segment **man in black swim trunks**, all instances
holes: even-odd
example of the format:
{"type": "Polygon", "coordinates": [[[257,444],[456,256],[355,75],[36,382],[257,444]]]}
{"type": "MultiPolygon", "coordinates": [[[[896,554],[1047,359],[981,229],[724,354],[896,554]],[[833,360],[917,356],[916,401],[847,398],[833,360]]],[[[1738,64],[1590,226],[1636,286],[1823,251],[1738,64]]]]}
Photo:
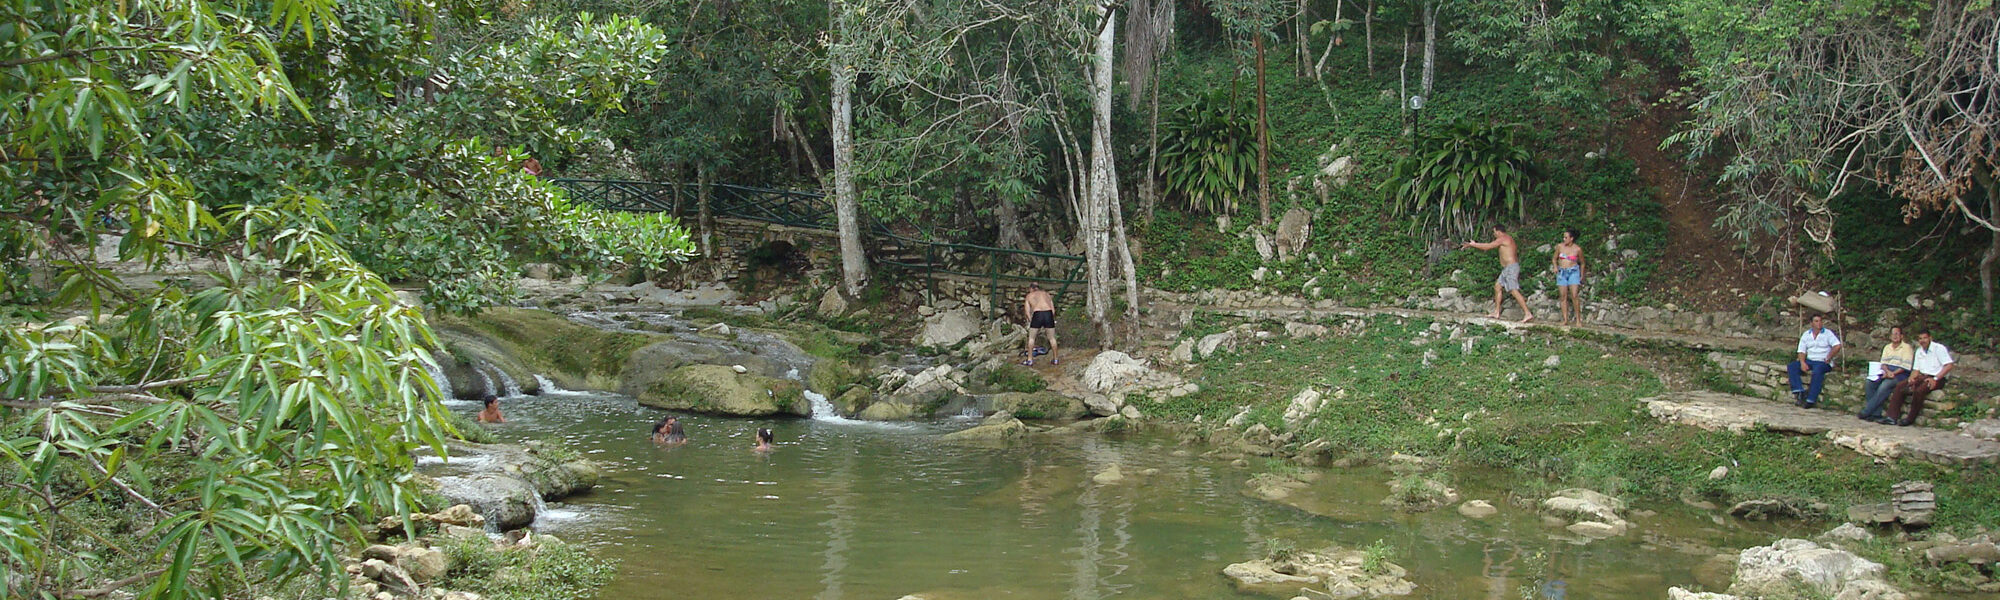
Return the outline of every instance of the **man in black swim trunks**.
{"type": "Polygon", "coordinates": [[[1026,341],[1027,358],[1022,364],[1032,366],[1034,363],[1034,354],[1035,342],[1038,332],[1045,332],[1047,337],[1051,364],[1060,364],[1056,357],[1057,343],[1054,329],[1055,325],[1055,310],[1052,297],[1048,292],[1040,288],[1038,284],[1030,283],[1029,290],[1024,299],[1024,314],[1027,318],[1030,329],[1026,341]]]}

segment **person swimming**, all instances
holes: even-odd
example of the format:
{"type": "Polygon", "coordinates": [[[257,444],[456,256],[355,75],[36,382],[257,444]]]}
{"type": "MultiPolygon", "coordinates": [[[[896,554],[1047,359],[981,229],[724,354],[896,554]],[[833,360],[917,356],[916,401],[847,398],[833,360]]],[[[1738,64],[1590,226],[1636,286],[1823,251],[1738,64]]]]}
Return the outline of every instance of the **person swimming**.
{"type": "Polygon", "coordinates": [[[499,408],[497,395],[487,394],[482,399],[484,407],[477,415],[477,421],[480,423],[503,423],[505,420],[499,408]]]}
{"type": "Polygon", "coordinates": [[[657,443],[672,445],[679,445],[688,442],[687,438],[677,416],[668,415],[653,426],[652,439],[657,443]]]}
{"type": "Polygon", "coordinates": [[[773,445],[774,435],[771,429],[767,428],[761,428],[756,431],[756,443],[752,450],[760,452],[766,452],[774,449],[773,445]]]}

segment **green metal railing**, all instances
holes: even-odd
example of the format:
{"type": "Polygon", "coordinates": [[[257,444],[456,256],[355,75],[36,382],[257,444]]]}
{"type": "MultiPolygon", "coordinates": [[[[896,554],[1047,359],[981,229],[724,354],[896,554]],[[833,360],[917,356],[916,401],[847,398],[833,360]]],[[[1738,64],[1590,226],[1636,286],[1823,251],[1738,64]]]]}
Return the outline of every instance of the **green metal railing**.
{"type": "MultiPolygon", "coordinates": [[[[1047,284],[1054,295],[1065,296],[1071,285],[1079,283],[1085,259],[1081,256],[922,240],[901,235],[872,220],[863,230],[882,247],[891,244],[904,251],[922,248],[923,263],[908,262],[899,252],[887,250],[875,252],[874,262],[924,276],[931,298],[937,298],[936,281],[939,275],[987,279],[990,305],[995,313],[1006,313],[1000,302],[1001,281],[1047,284]],[[1014,268],[1026,266],[1032,274],[1019,274],[1014,268]]],[[[719,218],[735,218],[795,227],[833,231],[838,229],[832,201],[817,193],[710,183],[710,215],[719,218]]],[[[637,181],[557,178],[548,180],[574,198],[607,210],[634,212],[666,212],[681,218],[698,203],[699,184],[637,181]]]]}

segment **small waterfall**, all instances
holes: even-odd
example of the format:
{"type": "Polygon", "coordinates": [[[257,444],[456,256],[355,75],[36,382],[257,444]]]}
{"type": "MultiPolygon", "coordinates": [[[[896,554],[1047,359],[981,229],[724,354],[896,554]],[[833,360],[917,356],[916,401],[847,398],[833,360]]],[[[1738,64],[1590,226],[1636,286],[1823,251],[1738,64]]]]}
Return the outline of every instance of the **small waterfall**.
{"type": "MultiPolygon", "coordinates": [[[[810,389],[805,389],[802,394],[809,400],[811,409],[811,418],[817,421],[837,423],[863,423],[863,422],[841,416],[836,408],[826,396],[810,389]]],[[[798,369],[793,367],[785,373],[784,377],[791,380],[803,382],[798,369]]]]}
{"type": "Polygon", "coordinates": [[[534,378],[538,385],[538,394],[543,396],[554,395],[585,393],[565,389],[555,382],[542,374],[535,374],[534,378]]]}
{"type": "Polygon", "coordinates": [[[472,369],[479,375],[483,385],[482,389],[485,394],[494,394],[496,390],[494,381],[487,371],[483,364],[472,369]]]}
{"type": "Polygon", "coordinates": [[[519,397],[523,395],[521,388],[518,383],[504,370],[490,364],[486,366],[492,370],[496,375],[499,381],[501,388],[501,397],[519,397]]]}
{"type": "Polygon", "coordinates": [[[451,400],[455,397],[451,382],[442,368],[430,357],[426,355],[419,360],[435,382],[442,396],[439,400],[446,401],[451,400]]]}

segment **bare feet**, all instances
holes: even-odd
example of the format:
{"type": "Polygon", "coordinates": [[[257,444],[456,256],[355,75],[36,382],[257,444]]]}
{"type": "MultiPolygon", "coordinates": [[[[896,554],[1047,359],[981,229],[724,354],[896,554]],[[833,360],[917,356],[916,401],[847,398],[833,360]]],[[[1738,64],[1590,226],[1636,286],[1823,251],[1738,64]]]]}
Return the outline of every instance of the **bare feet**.
{"type": "Polygon", "coordinates": [[[1520,321],[1520,323],[1528,323],[1534,321],[1534,316],[1531,314],[1526,314],[1520,321]]]}
{"type": "Polygon", "coordinates": [[[1500,319],[1502,316],[1499,311],[1496,311],[1488,313],[1487,318],[1494,319],[1500,319]]]}

